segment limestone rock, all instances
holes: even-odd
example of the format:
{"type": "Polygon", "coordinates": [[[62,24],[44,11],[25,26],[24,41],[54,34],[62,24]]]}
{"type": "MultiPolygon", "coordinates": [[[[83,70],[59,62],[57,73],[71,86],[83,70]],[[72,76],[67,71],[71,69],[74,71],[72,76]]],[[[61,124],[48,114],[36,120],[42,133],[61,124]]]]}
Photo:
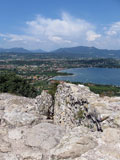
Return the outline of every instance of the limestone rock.
{"type": "Polygon", "coordinates": [[[49,150],[54,147],[58,144],[60,140],[63,136],[65,132],[64,131],[61,127],[51,124],[47,123],[43,123],[39,124],[35,126],[28,130],[28,132],[26,134],[26,145],[28,146],[41,148],[43,150],[49,150]]]}
{"type": "MultiPolygon", "coordinates": [[[[97,118],[97,112],[95,108],[93,109],[94,113],[92,111],[91,105],[90,107],[86,107],[88,106],[87,94],[90,95],[94,95],[94,94],[90,92],[89,88],[82,85],[77,86],[77,85],[67,83],[63,83],[59,85],[55,96],[54,116],[54,123],[60,125],[64,126],[66,128],[73,128],[73,127],[81,125],[82,123],[86,123],[83,125],[88,126],[90,125],[88,124],[92,124],[94,125],[92,121],[91,122],[89,117],[88,119],[88,115],[90,115],[90,113],[93,118],[97,118]],[[91,111],[92,113],[89,112],[91,111]]],[[[99,115],[98,117],[100,117],[99,115]]]]}
{"type": "Polygon", "coordinates": [[[5,94],[0,94],[0,108],[2,108],[3,112],[0,119],[1,119],[1,125],[6,125],[17,126],[21,126],[28,125],[33,123],[37,123],[38,122],[40,117],[39,116],[38,112],[36,108],[35,101],[36,100],[24,97],[21,97],[13,95],[8,94],[3,93],[5,94]]]}
{"type": "Polygon", "coordinates": [[[31,126],[25,126],[13,128],[8,128],[7,134],[6,134],[2,137],[5,139],[0,139],[0,157],[2,157],[0,160],[45,160],[49,159],[49,154],[50,150],[56,146],[64,135],[65,134],[65,130],[60,127],[53,124],[47,123],[41,123],[36,125],[29,127],[31,126]]]}
{"type": "Polygon", "coordinates": [[[62,139],[59,145],[52,149],[51,152],[50,160],[97,160],[101,159],[106,160],[119,160],[120,158],[120,130],[113,128],[115,129],[108,128],[107,130],[106,128],[104,132],[92,132],[87,128],[85,128],[81,126],[82,127],[77,127],[73,129],[72,130],[70,133],[65,135],[62,139]]]}
{"type": "Polygon", "coordinates": [[[8,133],[8,138],[12,140],[18,140],[22,138],[24,134],[24,130],[21,129],[23,128],[17,128],[10,130],[8,133]]]}
{"type": "Polygon", "coordinates": [[[55,104],[53,109],[52,97],[46,92],[44,92],[39,96],[35,99],[26,98],[13,95],[9,94],[0,94],[0,160],[120,160],[120,97],[101,97],[91,92],[88,87],[81,85],[75,85],[68,83],[62,82],[58,87],[55,97],[55,104]],[[89,118],[89,114],[90,115],[99,120],[104,119],[106,119],[102,121],[103,132],[96,131],[96,126],[93,120],[89,118]],[[52,119],[47,119],[51,112],[52,115],[54,112],[54,124],[52,124],[52,119]],[[97,117],[94,116],[99,113],[97,117]],[[62,129],[64,128],[69,130],[62,129]],[[107,119],[104,117],[108,117],[107,119]]]}
{"type": "Polygon", "coordinates": [[[40,96],[37,96],[36,99],[37,106],[40,114],[48,116],[47,117],[47,118],[51,118],[53,115],[53,101],[52,96],[48,93],[46,92],[48,91],[43,90],[40,96]]]}
{"type": "Polygon", "coordinates": [[[70,159],[74,159],[81,156],[83,154],[89,151],[90,150],[94,149],[97,145],[97,142],[93,139],[94,138],[87,133],[89,132],[87,128],[79,127],[80,128],[75,128],[68,134],[64,137],[63,138],[60,143],[56,148],[51,151],[52,155],[51,154],[51,159],[49,160],[59,160],[70,159]]]}
{"type": "Polygon", "coordinates": [[[10,153],[1,155],[0,156],[1,159],[0,160],[19,160],[19,159],[16,155],[10,153]]]}
{"type": "Polygon", "coordinates": [[[9,152],[11,151],[11,147],[10,143],[6,142],[2,139],[0,139],[0,152],[4,153],[9,152]]]}
{"type": "Polygon", "coordinates": [[[88,87],[81,85],[76,85],[68,83],[61,83],[58,87],[57,91],[55,95],[54,117],[54,123],[58,125],[64,126],[66,128],[73,128],[73,127],[81,125],[89,127],[95,131],[97,129],[98,131],[100,127],[101,129],[101,122],[103,128],[111,127],[115,128],[120,127],[120,97],[101,97],[98,95],[91,92],[88,87]]]}
{"type": "Polygon", "coordinates": [[[106,129],[105,129],[102,135],[102,139],[106,142],[108,143],[117,144],[119,141],[119,146],[120,144],[120,130],[118,129],[112,128],[108,128],[106,129]]]}

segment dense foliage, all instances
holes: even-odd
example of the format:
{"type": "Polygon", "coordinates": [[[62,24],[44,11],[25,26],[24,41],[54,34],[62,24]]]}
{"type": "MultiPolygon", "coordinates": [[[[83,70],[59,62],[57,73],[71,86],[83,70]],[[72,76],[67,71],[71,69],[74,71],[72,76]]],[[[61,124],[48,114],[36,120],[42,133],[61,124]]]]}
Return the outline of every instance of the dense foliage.
{"type": "Polygon", "coordinates": [[[120,87],[118,87],[110,85],[97,85],[93,84],[95,85],[88,85],[91,91],[97,94],[100,94],[100,96],[111,96],[109,97],[114,96],[120,96],[120,87]]]}
{"type": "Polygon", "coordinates": [[[37,91],[35,89],[27,80],[20,77],[13,73],[9,73],[5,72],[7,73],[1,73],[0,76],[0,92],[5,92],[14,94],[23,96],[28,97],[35,97],[37,95],[37,91]]]}

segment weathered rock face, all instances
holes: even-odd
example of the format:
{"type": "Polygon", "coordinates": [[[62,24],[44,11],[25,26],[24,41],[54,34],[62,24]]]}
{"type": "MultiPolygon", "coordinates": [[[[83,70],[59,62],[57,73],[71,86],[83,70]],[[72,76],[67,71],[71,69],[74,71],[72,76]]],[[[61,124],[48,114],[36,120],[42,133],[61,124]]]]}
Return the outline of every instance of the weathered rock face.
{"type": "Polygon", "coordinates": [[[113,128],[108,128],[103,131],[105,132],[92,132],[87,128],[85,128],[81,126],[82,127],[77,127],[73,129],[71,129],[73,130],[65,135],[58,146],[51,150],[51,153],[50,160],[119,160],[120,158],[120,130],[113,128]]]}
{"type": "MultiPolygon", "coordinates": [[[[41,124],[43,116],[40,111],[44,108],[39,109],[36,103],[36,99],[32,99],[8,94],[0,94],[0,160],[47,160],[49,157],[49,151],[57,145],[64,134],[65,130],[60,127],[53,124],[47,123],[42,123],[41,124]]],[[[49,94],[42,94],[41,98],[44,95],[46,99],[44,99],[44,102],[47,106],[51,101],[50,97],[51,98],[49,94]]]]}
{"type": "Polygon", "coordinates": [[[88,88],[89,87],[85,87],[82,85],[77,86],[73,84],[64,83],[59,85],[55,96],[54,116],[54,123],[57,124],[64,126],[66,128],[72,128],[76,126],[78,126],[84,123],[84,125],[88,126],[93,123],[92,122],[89,117],[88,114],[88,112],[92,115],[90,112],[94,112],[95,116],[97,112],[95,109],[91,110],[90,105],[88,105],[87,94],[91,93],[92,94],[88,88]]]}
{"type": "Polygon", "coordinates": [[[120,97],[100,97],[92,92],[86,87],[82,85],[75,85],[67,83],[63,83],[58,86],[57,92],[55,96],[55,105],[53,109],[52,97],[45,91],[39,96],[35,99],[31,99],[23,97],[16,96],[8,94],[0,94],[0,160],[120,160],[120,97]],[[102,119],[106,119],[105,121],[101,122],[102,124],[103,132],[97,132],[97,125],[102,119]],[[54,120],[55,124],[47,123],[53,120],[47,120],[49,113],[54,113],[54,120]],[[46,117],[45,123],[43,123],[43,117],[46,117]],[[67,128],[70,130],[65,130],[67,128]]]}
{"type": "Polygon", "coordinates": [[[120,160],[120,124],[119,126],[120,118],[120,97],[100,97],[90,91],[87,87],[80,85],[77,86],[73,84],[64,83],[59,85],[56,95],[55,102],[55,106],[54,119],[55,123],[63,126],[66,128],[74,128],[64,136],[61,141],[59,145],[52,150],[51,151],[51,156],[50,160],[98,160],[96,159],[105,160],[120,160]],[[106,119],[102,123],[103,132],[98,132],[93,129],[95,123],[96,127],[95,118],[98,122],[106,119]],[[81,119],[81,121],[77,121],[76,116],[78,112],[81,119]],[[79,127],[74,127],[79,125],[79,127]]]}
{"type": "Polygon", "coordinates": [[[38,123],[40,117],[37,109],[35,104],[35,100],[30,98],[22,97],[17,96],[8,94],[0,94],[0,115],[1,125],[19,126],[31,125],[33,123],[38,123]]]}
{"type": "MultiPolygon", "coordinates": [[[[6,133],[2,135],[2,136],[0,139],[0,160],[47,160],[49,157],[49,153],[50,149],[54,148],[59,142],[65,133],[65,130],[53,124],[45,123],[40,123],[40,124],[30,127],[27,126],[14,128],[13,129],[7,128],[6,129],[6,133]]],[[[1,137],[1,133],[0,135],[1,137]]]]}
{"type": "Polygon", "coordinates": [[[37,96],[36,99],[37,106],[40,114],[43,115],[47,116],[47,118],[52,118],[53,116],[54,109],[53,106],[53,100],[51,95],[46,92],[48,91],[43,90],[40,96],[37,96]]]}
{"type": "Polygon", "coordinates": [[[57,145],[60,140],[63,136],[65,132],[64,131],[61,127],[51,124],[47,123],[42,123],[40,124],[39,124],[35,126],[28,130],[28,132],[26,134],[26,142],[25,142],[27,146],[36,147],[40,148],[45,151],[49,150],[57,145]]]}
{"type": "Polygon", "coordinates": [[[69,127],[71,128],[77,126],[78,122],[76,118],[77,113],[80,109],[80,106],[82,111],[82,104],[83,106],[82,102],[83,102],[82,96],[77,96],[77,91],[78,91],[77,87],[73,87],[75,86],[73,85],[70,86],[70,85],[66,83],[64,83],[59,85],[55,96],[55,100],[54,113],[54,123],[60,125],[64,126],[65,127],[69,127]]]}
{"type": "Polygon", "coordinates": [[[54,123],[65,127],[66,128],[72,128],[76,126],[83,125],[90,128],[94,130],[98,130],[101,128],[100,123],[100,121],[103,121],[102,124],[103,128],[110,127],[120,127],[120,97],[101,97],[98,95],[91,92],[88,87],[86,87],[82,85],[76,85],[67,83],[63,83],[58,86],[58,88],[55,97],[54,116],[54,123]],[[105,121],[102,120],[106,119],[105,121]]]}

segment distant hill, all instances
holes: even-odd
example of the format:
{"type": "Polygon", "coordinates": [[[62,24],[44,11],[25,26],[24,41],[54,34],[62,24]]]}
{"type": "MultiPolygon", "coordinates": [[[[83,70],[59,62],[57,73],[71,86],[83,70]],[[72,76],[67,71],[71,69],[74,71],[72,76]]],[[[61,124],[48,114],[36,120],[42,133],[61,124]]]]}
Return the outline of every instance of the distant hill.
{"type": "Polygon", "coordinates": [[[54,54],[54,56],[62,57],[67,58],[120,58],[120,50],[115,50],[99,49],[94,47],[78,46],[79,47],[65,48],[61,48],[54,51],[50,52],[50,54],[54,54]]]}
{"type": "Polygon", "coordinates": [[[22,56],[22,58],[26,58],[26,57],[30,59],[33,58],[38,58],[36,59],[45,58],[57,58],[55,59],[62,58],[70,59],[93,58],[113,58],[120,59],[120,50],[116,50],[100,49],[93,47],[82,46],[78,46],[78,47],[65,48],[61,48],[50,52],[46,52],[46,51],[40,49],[36,50],[29,50],[22,48],[16,48],[6,49],[0,48],[0,58],[3,59],[9,58],[13,55],[17,56],[15,58],[22,56]]]}
{"type": "Polygon", "coordinates": [[[45,53],[47,52],[41,49],[35,50],[29,50],[22,48],[16,48],[18,47],[14,48],[6,49],[0,48],[0,53],[4,53],[2,52],[7,53],[45,53]]]}
{"type": "Polygon", "coordinates": [[[30,53],[32,52],[28,50],[23,48],[14,48],[6,49],[0,48],[0,54],[1,52],[4,53],[2,52],[7,53],[30,53]]]}
{"type": "Polygon", "coordinates": [[[31,50],[32,53],[47,53],[47,52],[41,49],[37,49],[39,50],[31,50]]]}

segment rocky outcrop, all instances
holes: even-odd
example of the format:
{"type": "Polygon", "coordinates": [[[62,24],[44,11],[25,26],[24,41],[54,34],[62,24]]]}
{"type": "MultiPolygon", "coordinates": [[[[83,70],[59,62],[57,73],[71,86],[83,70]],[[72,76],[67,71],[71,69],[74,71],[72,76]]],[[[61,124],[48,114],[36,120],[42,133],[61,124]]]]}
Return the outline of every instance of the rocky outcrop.
{"type": "Polygon", "coordinates": [[[89,127],[94,127],[92,126],[95,122],[98,130],[100,129],[99,122],[101,117],[96,108],[92,107],[88,101],[88,97],[87,97],[89,94],[94,95],[94,94],[90,92],[89,88],[82,85],[77,86],[73,84],[63,83],[59,85],[55,96],[54,117],[54,123],[58,125],[64,126],[66,128],[72,128],[76,126],[82,125],[89,127]]]}
{"type": "Polygon", "coordinates": [[[50,160],[119,160],[120,158],[120,130],[118,129],[112,128],[108,128],[103,131],[105,132],[91,132],[88,128],[80,126],[75,128],[70,132],[65,135],[58,146],[51,150],[51,153],[50,160]]]}
{"type": "Polygon", "coordinates": [[[32,147],[36,147],[40,148],[45,151],[48,151],[56,146],[60,140],[63,136],[65,132],[64,131],[61,127],[51,124],[47,123],[43,123],[39,124],[35,126],[30,129],[29,128],[26,134],[26,140],[25,144],[28,146],[32,147]]]}
{"type": "Polygon", "coordinates": [[[1,125],[6,126],[4,125],[15,126],[23,126],[30,125],[34,123],[38,123],[40,119],[39,113],[36,107],[35,100],[36,99],[32,99],[24,97],[23,97],[12,95],[5,93],[7,94],[0,94],[0,115],[1,125]]]}
{"type": "Polygon", "coordinates": [[[82,85],[76,85],[68,83],[61,83],[58,87],[55,97],[54,116],[54,123],[58,125],[60,125],[66,128],[72,128],[76,126],[82,125],[92,129],[93,131],[97,129],[97,130],[101,130],[101,123],[103,127],[103,128],[110,127],[116,127],[116,128],[120,126],[120,97],[101,97],[98,95],[91,92],[88,87],[86,87],[82,85]]]}
{"type": "Polygon", "coordinates": [[[87,101],[85,97],[84,98],[82,94],[79,89],[79,88],[74,85],[66,83],[63,83],[59,85],[55,96],[54,116],[54,122],[55,124],[64,126],[66,128],[72,128],[78,125],[79,125],[78,113],[81,112],[80,115],[82,119],[83,114],[82,112],[84,109],[84,104],[87,104],[87,101]]]}
{"type": "MultiPolygon", "coordinates": [[[[26,126],[13,128],[6,128],[6,130],[5,135],[3,132],[2,136],[0,133],[1,138],[0,139],[0,160],[47,160],[49,157],[49,153],[50,149],[54,148],[59,142],[60,140],[63,136],[65,132],[65,130],[60,127],[53,124],[47,123],[41,123],[31,127],[26,126]]],[[[1,130],[3,129],[1,128],[0,128],[1,130]]]]}
{"type": "Polygon", "coordinates": [[[0,94],[0,160],[120,160],[120,97],[101,97],[91,92],[88,87],[81,85],[76,85],[68,83],[61,83],[58,87],[55,96],[55,102],[53,102],[52,96],[45,91],[43,91],[41,95],[33,99],[22,97],[17,96],[9,94],[0,94]],[[102,125],[103,132],[98,132],[98,130],[102,125]],[[49,120],[49,118],[53,118],[53,120],[49,120]]]}
{"type": "Polygon", "coordinates": [[[46,92],[48,91],[43,90],[40,96],[37,96],[36,99],[37,109],[38,107],[39,112],[41,115],[45,115],[48,119],[52,119],[53,118],[54,110],[53,104],[53,100],[52,96],[48,93],[46,92]]]}
{"type": "Polygon", "coordinates": [[[44,92],[43,92],[41,97],[42,101],[44,96],[44,101],[39,104],[41,108],[38,107],[38,103],[39,97],[37,97],[37,102],[36,104],[36,99],[32,99],[13,95],[5,93],[6,94],[0,94],[0,160],[47,160],[49,157],[49,151],[57,145],[63,136],[65,132],[66,131],[62,128],[53,124],[47,123],[47,119],[45,124],[44,122],[43,124],[44,118],[45,114],[46,116],[47,110],[47,105],[52,106],[48,103],[51,102],[51,98],[49,94],[43,94],[44,92]],[[42,115],[41,110],[44,110],[43,103],[45,107],[45,103],[46,104],[45,111],[42,115]]]}

